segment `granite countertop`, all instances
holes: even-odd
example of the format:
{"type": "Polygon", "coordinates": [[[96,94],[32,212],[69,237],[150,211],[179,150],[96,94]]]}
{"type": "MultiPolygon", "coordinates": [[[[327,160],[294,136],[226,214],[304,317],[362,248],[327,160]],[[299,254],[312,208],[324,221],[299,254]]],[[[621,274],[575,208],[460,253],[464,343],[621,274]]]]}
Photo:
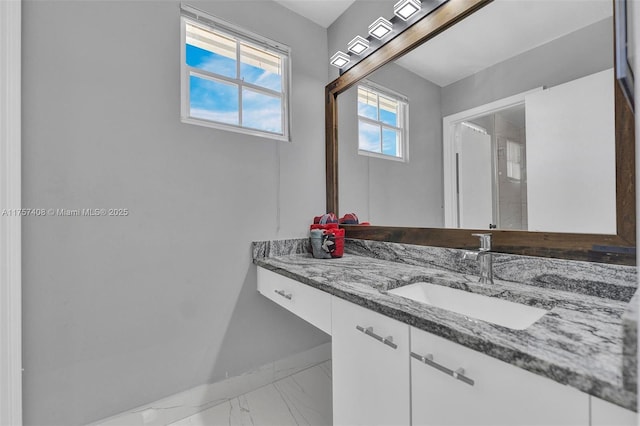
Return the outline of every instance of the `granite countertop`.
{"type": "MultiPolygon", "coordinates": [[[[635,267],[616,267],[600,270],[597,265],[580,262],[571,262],[569,269],[579,276],[581,266],[576,267],[571,264],[583,264],[601,275],[610,274],[610,282],[621,281],[618,300],[594,295],[583,289],[562,290],[557,282],[551,286],[533,285],[498,279],[491,285],[478,284],[476,275],[446,270],[443,265],[425,264],[397,259],[387,253],[369,256],[371,250],[361,250],[362,245],[357,244],[345,249],[345,257],[338,259],[315,259],[305,252],[304,241],[299,239],[295,248],[275,253],[254,244],[254,263],[260,266],[390,317],[540,375],[547,377],[623,407],[636,411],[635,364],[627,361],[637,354],[624,345],[635,344],[635,336],[625,335],[623,324],[636,328],[635,310],[630,308],[629,300],[635,289],[630,277],[635,277],[635,267]],[[431,282],[549,310],[547,314],[525,330],[514,330],[479,320],[471,321],[462,315],[391,294],[386,294],[388,290],[419,281],[431,282]]],[[[445,249],[447,257],[456,256],[454,249],[445,249]]],[[[534,262],[547,262],[543,259],[532,258],[534,262]]],[[[509,255],[512,259],[526,257],[509,255]]]]}

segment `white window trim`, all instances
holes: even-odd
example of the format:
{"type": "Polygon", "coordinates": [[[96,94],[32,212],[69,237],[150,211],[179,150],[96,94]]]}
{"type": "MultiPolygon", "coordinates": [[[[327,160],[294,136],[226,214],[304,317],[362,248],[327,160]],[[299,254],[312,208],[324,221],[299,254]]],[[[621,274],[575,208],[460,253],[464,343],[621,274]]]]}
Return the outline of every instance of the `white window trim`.
{"type": "MultiPolygon", "coordinates": [[[[290,110],[291,76],[291,49],[287,46],[259,35],[217,18],[189,5],[181,4],[180,30],[181,34],[181,55],[180,59],[181,81],[181,119],[183,123],[191,124],[282,141],[291,141],[291,117],[290,110]],[[189,108],[190,104],[188,79],[190,71],[186,63],[186,25],[187,21],[193,24],[202,26],[206,28],[218,30],[223,33],[229,34],[249,44],[282,56],[283,61],[282,112],[282,134],[230,124],[222,123],[197,118],[189,116],[189,108]]],[[[199,75],[210,79],[239,84],[232,78],[226,78],[208,73],[203,70],[197,70],[199,75]]],[[[275,95],[274,91],[247,83],[242,81],[242,86],[271,96],[275,95]]],[[[240,98],[239,114],[241,114],[242,107],[240,98]]]]}
{"type": "Polygon", "coordinates": [[[400,130],[401,136],[400,151],[402,156],[398,157],[366,150],[360,149],[359,138],[358,139],[358,147],[357,151],[359,155],[405,163],[409,163],[409,110],[410,106],[408,97],[398,92],[392,90],[366,79],[364,79],[358,84],[356,88],[362,87],[393,99],[403,104],[399,115],[401,126],[393,126],[387,125],[378,120],[374,120],[367,117],[359,116],[357,102],[356,100],[356,115],[358,122],[358,127],[361,120],[377,125],[391,129],[400,130]]]}
{"type": "MultiPolygon", "coordinates": [[[[0,216],[0,296],[0,425],[22,425],[22,372],[21,249],[21,216],[0,216]]],[[[21,203],[21,18],[21,0],[0,1],[0,90],[2,101],[0,105],[0,209],[21,209],[21,203]]]]}

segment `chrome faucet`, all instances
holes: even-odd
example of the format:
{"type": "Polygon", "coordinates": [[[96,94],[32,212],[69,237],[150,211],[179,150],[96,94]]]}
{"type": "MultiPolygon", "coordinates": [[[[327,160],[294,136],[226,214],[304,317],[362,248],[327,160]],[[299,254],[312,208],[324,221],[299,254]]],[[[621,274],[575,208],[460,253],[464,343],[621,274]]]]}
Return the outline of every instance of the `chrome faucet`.
{"type": "Polygon", "coordinates": [[[465,251],[463,258],[465,260],[474,260],[479,262],[480,270],[480,274],[479,283],[488,283],[493,284],[492,258],[491,247],[491,233],[487,233],[483,234],[471,234],[480,238],[480,248],[476,251],[465,251]]]}

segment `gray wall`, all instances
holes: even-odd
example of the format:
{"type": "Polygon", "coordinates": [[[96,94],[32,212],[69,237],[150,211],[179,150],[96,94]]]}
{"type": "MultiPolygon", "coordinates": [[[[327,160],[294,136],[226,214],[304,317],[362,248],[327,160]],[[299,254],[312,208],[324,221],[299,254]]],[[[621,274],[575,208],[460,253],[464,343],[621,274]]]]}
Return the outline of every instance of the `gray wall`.
{"type": "Polygon", "coordinates": [[[326,342],[329,337],[256,293],[256,274],[250,260],[250,241],[255,240],[306,236],[311,217],[324,211],[324,86],[328,80],[326,30],[269,1],[246,2],[222,1],[193,3],[197,7],[293,47],[292,143],[279,142],[180,123],[179,6],[178,1],[23,1],[23,206],[33,208],[129,208],[129,217],[25,217],[23,221],[24,379],[24,424],[71,425],[87,423],[203,383],[215,381],[326,342]]]}
{"type": "Polygon", "coordinates": [[[442,227],[444,223],[443,213],[442,138],[440,108],[440,87],[395,64],[386,64],[367,79],[409,97],[409,163],[358,155],[358,125],[355,86],[338,97],[339,127],[339,150],[340,202],[341,214],[354,211],[361,219],[369,221],[374,225],[386,225],[424,227],[442,227]]]}
{"type": "Polygon", "coordinates": [[[442,115],[446,116],[529,90],[542,86],[551,87],[613,67],[613,19],[608,18],[495,65],[473,75],[447,86],[442,89],[442,115]]]}

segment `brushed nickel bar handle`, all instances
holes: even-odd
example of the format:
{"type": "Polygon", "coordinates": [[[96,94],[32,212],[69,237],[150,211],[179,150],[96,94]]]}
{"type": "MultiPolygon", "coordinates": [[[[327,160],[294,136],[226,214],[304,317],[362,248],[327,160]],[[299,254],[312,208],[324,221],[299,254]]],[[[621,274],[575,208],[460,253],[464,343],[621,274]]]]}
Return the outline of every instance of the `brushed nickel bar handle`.
{"type": "Polygon", "coordinates": [[[464,375],[465,371],[462,367],[454,371],[440,364],[433,361],[433,354],[428,354],[424,356],[411,352],[411,357],[444,373],[448,375],[469,385],[474,386],[474,380],[464,375]]]}
{"type": "Polygon", "coordinates": [[[365,328],[361,326],[357,325],[356,329],[373,338],[394,349],[397,349],[397,346],[394,342],[393,344],[393,340],[392,336],[389,336],[384,338],[374,333],[373,328],[374,327],[369,327],[365,328]]]}
{"type": "Polygon", "coordinates": [[[285,293],[285,291],[283,290],[274,290],[277,294],[289,300],[292,300],[292,294],[290,293],[285,293]]]}

